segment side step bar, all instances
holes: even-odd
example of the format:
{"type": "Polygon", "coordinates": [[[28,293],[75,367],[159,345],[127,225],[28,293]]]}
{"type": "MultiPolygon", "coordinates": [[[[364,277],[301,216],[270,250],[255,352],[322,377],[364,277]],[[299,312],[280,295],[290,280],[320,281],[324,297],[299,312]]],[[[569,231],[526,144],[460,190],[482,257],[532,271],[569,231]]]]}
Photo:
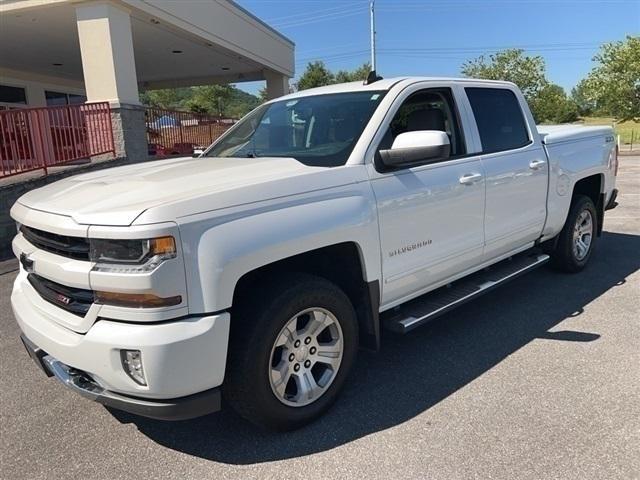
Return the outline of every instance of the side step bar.
{"type": "Polygon", "coordinates": [[[399,333],[406,333],[471,300],[545,263],[550,259],[549,255],[537,253],[531,254],[530,252],[512,257],[459,280],[449,285],[440,288],[419,297],[389,311],[381,314],[382,322],[386,329],[399,333]]]}

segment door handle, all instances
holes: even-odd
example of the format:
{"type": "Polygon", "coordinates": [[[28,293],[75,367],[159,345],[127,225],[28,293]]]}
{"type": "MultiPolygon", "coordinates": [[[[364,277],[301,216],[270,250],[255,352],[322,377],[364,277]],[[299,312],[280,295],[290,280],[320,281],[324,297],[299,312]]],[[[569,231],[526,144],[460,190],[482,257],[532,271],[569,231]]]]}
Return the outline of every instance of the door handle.
{"type": "Polygon", "coordinates": [[[460,177],[459,180],[460,184],[466,185],[470,185],[478,181],[483,178],[482,174],[478,173],[473,173],[471,174],[466,174],[460,177]]]}
{"type": "Polygon", "coordinates": [[[542,167],[546,162],[543,160],[534,160],[530,162],[529,167],[531,169],[536,170],[542,167]]]}

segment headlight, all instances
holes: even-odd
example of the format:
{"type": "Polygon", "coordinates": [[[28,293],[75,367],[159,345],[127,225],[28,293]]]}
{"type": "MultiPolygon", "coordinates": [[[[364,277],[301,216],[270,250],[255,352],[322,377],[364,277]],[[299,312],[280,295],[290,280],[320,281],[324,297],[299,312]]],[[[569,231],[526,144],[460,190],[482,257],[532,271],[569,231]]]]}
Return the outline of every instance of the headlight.
{"type": "Polygon", "coordinates": [[[93,270],[98,271],[118,273],[142,273],[151,271],[164,261],[176,257],[176,248],[175,239],[170,236],[151,239],[133,240],[90,239],[90,260],[96,263],[93,270]]]}

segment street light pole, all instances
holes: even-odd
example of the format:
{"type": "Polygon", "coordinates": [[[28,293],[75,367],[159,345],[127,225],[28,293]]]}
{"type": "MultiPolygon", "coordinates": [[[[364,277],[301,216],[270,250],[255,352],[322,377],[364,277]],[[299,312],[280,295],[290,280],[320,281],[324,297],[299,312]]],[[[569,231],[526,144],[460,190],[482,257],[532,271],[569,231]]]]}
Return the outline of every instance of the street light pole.
{"type": "Polygon", "coordinates": [[[376,49],[375,40],[375,34],[376,36],[375,27],[375,0],[370,0],[370,31],[371,53],[371,70],[376,72],[376,54],[375,47],[376,49]]]}

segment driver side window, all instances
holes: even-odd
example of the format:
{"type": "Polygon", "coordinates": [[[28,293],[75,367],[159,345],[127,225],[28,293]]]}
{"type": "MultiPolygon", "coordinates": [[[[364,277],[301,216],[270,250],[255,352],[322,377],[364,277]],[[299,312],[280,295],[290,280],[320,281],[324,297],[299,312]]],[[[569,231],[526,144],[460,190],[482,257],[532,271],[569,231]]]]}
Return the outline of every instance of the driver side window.
{"type": "Polygon", "coordinates": [[[401,106],[394,117],[379,147],[380,150],[389,149],[398,135],[407,132],[425,130],[435,130],[447,132],[451,146],[451,156],[456,157],[464,155],[466,151],[464,142],[459,125],[458,116],[452,94],[450,89],[429,89],[419,91],[411,95],[401,106]]]}

